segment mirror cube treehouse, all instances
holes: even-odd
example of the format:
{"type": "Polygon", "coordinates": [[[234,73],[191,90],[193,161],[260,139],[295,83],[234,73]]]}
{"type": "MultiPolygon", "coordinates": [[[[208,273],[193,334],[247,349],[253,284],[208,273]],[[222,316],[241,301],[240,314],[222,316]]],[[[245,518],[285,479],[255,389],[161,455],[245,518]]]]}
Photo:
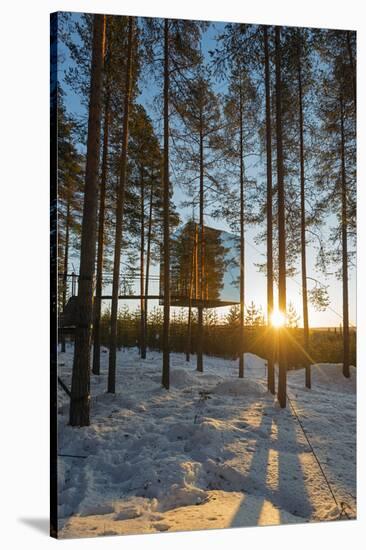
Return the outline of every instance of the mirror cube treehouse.
{"type": "MultiPolygon", "coordinates": [[[[239,238],[235,235],[203,225],[201,244],[201,233],[199,224],[190,221],[175,232],[171,238],[170,257],[170,289],[171,295],[170,300],[171,306],[213,308],[232,305],[240,303],[239,292],[239,275],[240,271],[239,260],[239,238]]],[[[162,253],[160,276],[160,304],[164,304],[164,288],[163,257],[162,253]]]]}

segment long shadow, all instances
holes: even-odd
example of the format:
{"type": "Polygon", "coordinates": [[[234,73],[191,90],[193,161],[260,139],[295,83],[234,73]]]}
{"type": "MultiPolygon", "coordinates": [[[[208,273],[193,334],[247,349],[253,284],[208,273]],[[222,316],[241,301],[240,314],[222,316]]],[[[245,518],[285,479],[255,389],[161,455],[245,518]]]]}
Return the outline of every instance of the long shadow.
{"type": "Polygon", "coordinates": [[[266,485],[268,464],[270,447],[270,437],[272,429],[272,423],[273,407],[264,404],[260,425],[253,430],[253,437],[256,438],[256,447],[252,457],[249,470],[245,478],[245,487],[241,488],[249,495],[253,495],[258,497],[254,499],[248,498],[244,498],[231,522],[231,526],[236,527],[246,525],[258,525],[261,513],[263,502],[263,496],[267,491],[266,485]]]}
{"type": "Polygon", "coordinates": [[[302,452],[302,445],[297,436],[295,420],[289,409],[281,410],[281,415],[278,415],[278,420],[277,424],[278,430],[278,443],[279,449],[289,449],[279,452],[279,476],[278,505],[284,510],[302,518],[306,521],[313,511],[308,492],[306,488],[306,482],[304,476],[304,470],[299,458],[299,453],[302,452]]]}
{"type": "Polygon", "coordinates": [[[298,440],[293,419],[289,410],[281,410],[274,405],[264,405],[260,426],[253,431],[253,436],[257,438],[256,447],[249,470],[245,478],[245,483],[242,489],[246,495],[251,495],[256,498],[244,498],[231,522],[231,526],[236,526],[266,524],[266,517],[270,518],[267,524],[280,523],[288,523],[296,520],[286,513],[305,519],[312,513],[312,507],[306,489],[303,471],[298,455],[301,450],[301,445],[298,440]],[[283,509],[282,515],[270,506],[265,510],[265,500],[269,501],[274,506],[283,509]]]}

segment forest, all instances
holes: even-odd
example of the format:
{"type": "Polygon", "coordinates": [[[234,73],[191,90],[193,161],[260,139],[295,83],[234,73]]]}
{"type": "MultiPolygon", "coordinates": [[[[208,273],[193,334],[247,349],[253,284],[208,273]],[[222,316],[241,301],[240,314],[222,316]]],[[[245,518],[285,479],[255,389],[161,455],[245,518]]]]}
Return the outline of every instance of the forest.
{"type": "Polygon", "coordinates": [[[92,412],[91,380],[101,374],[101,357],[108,351],[107,393],[114,394],[124,366],[117,358],[120,348],[137,346],[142,361],[151,350],[161,352],[161,386],[170,390],[171,353],[181,353],[197,372],[204,372],[205,356],[237,360],[237,378],[246,378],[245,353],[253,353],[266,360],[267,389],[276,396],[282,409],[287,403],[287,371],[303,368],[305,386],[311,388],[311,365],[318,363],[341,363],[344,378],[350,378],[350,366],[356,366],[356,327],[350,314],[350,279],[354,277],[356,237],[356,33],[350,31],[228,23],[217,25],[201,21],[103,15],[59,13],[51,16],[51,134],[58,193],[51,205],[52,229],[58,236],[53,258],[57,264],[58,294],[53,307],[58,319],[61,353],[73,342],[73,360],[70,394],[69,422],[71,426],[90,426],[92,412]],[[250,268],[266,281],[263,302],[253,298],[246,276],[250,268]],[[338,321],[322,329],[312,324],[314,311],[332,311],[338,321]],[[301,310],[295,309],[289,289],[292,281],[297,281],[296,292],[301,295],[301,310]],[[339,281],[341,310],[331,299],[333,281],[339,281]],[[250,246],[260,248],[260,261],[253,261],[250,246]]]}

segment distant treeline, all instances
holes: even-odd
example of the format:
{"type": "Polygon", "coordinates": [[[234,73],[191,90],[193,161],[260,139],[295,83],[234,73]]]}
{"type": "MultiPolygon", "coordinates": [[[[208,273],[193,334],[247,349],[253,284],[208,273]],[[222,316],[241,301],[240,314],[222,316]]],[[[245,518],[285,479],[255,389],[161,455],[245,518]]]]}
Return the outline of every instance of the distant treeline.
{"type": "MultiPolygon", "coordinates": [[[[309,353],[305,354],[303,346],[303,329],[296,327],[288,327],[284,329],[288,342],[288,369],[303,367],[308,363],[326,362],[335,363],[342,363],[343,353],[343,336],[342,329],[334,327],[310,331],[309,353]]],[[[240,326],[235,314],[235,307],[224,320],[220,319],[213,310],[206,310],[203,345],[204,354],[230,359],[238,359],[241,347],[240,326]]],[[[259,317],[253,324],[247,324],[244,329],[244,352],[250,352],[266,359],[271,351],[275,355],[276,338],[278,333],[275,329],[269,330],[259,317]]],[[[192,315],[191,342],[188,350],[188,333],[186,313],[183,309],[177,314],[173,315],[170,328],[170,344],[172,352],[195,354],[197,349],[197,339],[198,333],[196,316],[192,315]]],[[[125,308],[120,311],[118,319],[117,344],[119,348],[140,346],[140,313],[138,309],[134,311],[125,308]]],[[[163,311],[159,308],[153,308],[148,316],[147,331],[147,347],[152,350],[162,351],[163,345],[163,311]]],[[[101,342],[103,346],[109,347],[109,336],[110,314],[107,310],[101,317],[101,342]]],[[[350,352],[351,364],[356,365],[356,331],[350,331],[350,352]]]]}

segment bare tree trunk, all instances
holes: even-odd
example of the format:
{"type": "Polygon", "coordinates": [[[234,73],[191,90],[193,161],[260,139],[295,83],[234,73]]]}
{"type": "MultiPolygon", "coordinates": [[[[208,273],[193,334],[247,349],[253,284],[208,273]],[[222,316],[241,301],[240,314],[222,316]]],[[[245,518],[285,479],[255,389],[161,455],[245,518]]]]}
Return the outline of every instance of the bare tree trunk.
{"type": "Polygon", "coordinates": [[[109,124],[109,108],[110,96],[107,82],[104,116],[103,145],[101,176],[101,181],[99,209],[98,242],[97,264],[96,287],[94,306],[93,346],[93,363],[92,372],[96,375],[100,375],[100,330],[101,310],[103,279],[104,234],[105,214],[106,184],[108,163],[109,124]]]}
{"type": "Polygon", "coordinates": [[[244,317],[245,297],[244,293],[245,273],[244,267],[245,255],[244,228],[244,167],[243,144],[243,104],[242,77],[240,73],[240,87],[239,110],[240,134],[240,212],[240,329],[239,352],[239,377],[244,378],[244,317]]]}
{"type": "Polygon", "coordinates": [[[196,224],[194,224],[194,232],[192,252],[191,265],[190,279],[189,286],[189,296],[188,315],[187,330],[186,353],[186,361],[189,362],[190,360],[191,347],[192,329],[192,301],[193,293],[194,277],[196,266],[195,268],[196,250],[196,224]]]}
{"type": "Polygon", "coordinates": [[[204,182],[203,159],[203,139],[202,118],[202,114],[201,112],[200,131],[200,181],[199,204],[199,225],[200,233],[199,246],[200,244],[199,252],[200,250],[199,259],[200,263],[199,268],[199,295],[197,337],[197,371],[203,372],[203,301],[204,279],[204,267],[205,263],[204,252],[204,182]]]}
{"type": "Polygon", "coordinates": [[[192,325],[192,313],[191,298],[190,301],[188,308],[187,332],[186,349],[186,362],[190,362],[191,345],[192,325]]]}
{"type": "Polygon", "coordinates": [[[117,192],[116,226],[113,275],[112,292],[110,338],[109,366],[108,375],[108,393],[115,393],[116,379],[116,362],[117,340],[118,302],[120,275],[120,271],[122,240],[123,221],[126,181],[128,144],[129,118],[131,89],[132,71],[132,49],[134,18],[129,16],[128,29],[128,45],[126,71],[123,122],[123,129],[120,176],[117,192]]]}
{"type": "Polygon", "coordinates": [[[344,102],[342,93],[340,98],[341,130],[341,181],[342,203],[342,270],[343,292],[343,374],[346,378],[350,378],[350,366],[349,351],[350,347],[349,338],[349,311],[348,288],[348,253],[347,230],[347,185],[346,178],[345,155],[345,144],[344,121],[344,102]]]}
{"type": "MultiPolygon", "coordinates": [[[[66,304],[67,296],[67,282],[68,264],[69,242],[70,220],[70,196],[68,195],[67,201],[66,224],[65,238],[64,259],[63,289],[62,290],[62,308],[64,312],[66,304]]],[[[61,333],[61,352],[66,352],[66,345],[64,329],[62,326],[61,333]]]]}
{"type": "Polygon", "coordinates": [[[169,390],[170,380],[170,344],[169,340],[170,322],[170,218],[170,194],[169,171],[169,75],[169,19],[165,19],[164,24],[164,158],[163,205],[163,221],[164,277],[164,311],[163,334],[163,355],[162,386],[169,390]]]}
{"type": "Polygon", "coordinates": [[[147,239],[146,264],[145,287],[145,307],[144,305],[145,313],[145,324],[144,328],[145,334],[145,341],[146,343],[148,332],[148,305],[149,283],[150,257],[152,226],[153,197],[153,179],[151,182],[149,212],[148,230],[147,239]]]}
{"type": "Polygon", "coordinates": [[[141,185],[140,189],[141,195],[140,194],[141,210],[140,214],[141,218],[140,243],[140,313],[140,347],[141,359],[146,359],[146,352],[145,329],[145,309],[144,286],[144,264],[145,260],[144,258],[145,236],[145,211],[144,213],[145,198],[144,179],[143,168],[141,168],[141,185]]]}
{"type": "Polygon", "coordinates": [[[267,362],[268,366],[268,377],[267,381],[268,389],[272,394],[275,394],[274,351],[273,332],[271,325],[271,318],[273,311],[273,237],[272,190],[272,139],[271,116],[270,79],[269,51],[268,50],[268,35],[267,28],[265,25],[264,30],[265,75],[266,116],[266,136],[267,176],[267,328],[269,335],[269,346],[267,362]]]}
{"type": "Polygon", "coordinates": [[[102,75],[103,69],[103,47],[105,31],[105,15],[94,15],[91,76],[88,126],[86,170],[80,256],[80,270],[78,290],[78,320],[76,328],[71,390],[70,411],[70,425],[75,426],[86,426],[90,424],[90,354],[92,327],[93,305],[93,281],[95,268],[97,212],[98,198],[98,172],[100,148],[102,75]]]}
{"type": "MultiPolygon", "coordinates": [[[[286,239],[285,216],[285,198],[284,181],[282,127],[282,97],[281,56],[280,27],[276,26],[275,33],[276,67],[276,119],[277,151],[277,173],[278,195],[278,221],[279,243],[279,280],[278,284],[279,290],[279,309],[286,317],[286,239]]],[[[278,398],[281,408],[286,407],[287,375],[287,359],[285,334],[283,329],[279,329],[279,362],[278,398]]]]}
{"type": "Polygon", "coordinates": [[[303,111],[303,95],[302,82],[301,59],[301,36],[299,36],[298,51],[298,85],[299,107],[299,121],[300,143],[300,176],[301,198],[301,265],[302,287],[303,318],[304,332],[304,348],[306,356],[305,379],[306,387],[311,389],[311,371],[309,359],[309,330],[308,307],[307,284],[306,249],[306,222],[305,199],[305,177],[304,154],[304,134],[303,111]]]}

